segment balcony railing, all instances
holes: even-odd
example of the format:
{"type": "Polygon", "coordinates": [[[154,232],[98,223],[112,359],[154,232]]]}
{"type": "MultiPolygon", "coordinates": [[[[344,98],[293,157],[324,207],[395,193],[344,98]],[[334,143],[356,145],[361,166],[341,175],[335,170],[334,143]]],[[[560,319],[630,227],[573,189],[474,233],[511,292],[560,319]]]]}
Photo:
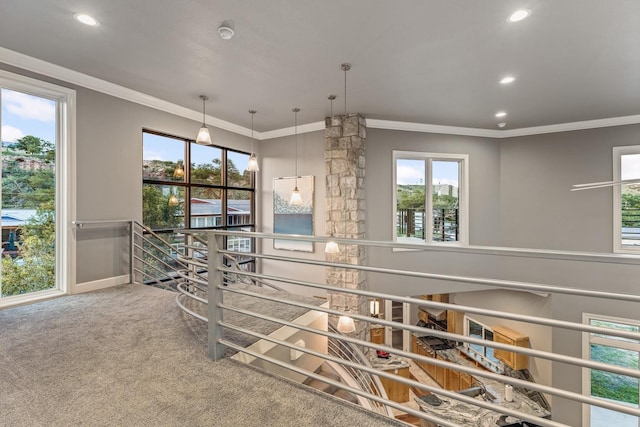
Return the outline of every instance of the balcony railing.
{"type": "MultiPolygon", "coordinates": [[[[438,208],[432,210],[433,226],[433,241],[458,241],[459,227],[459,210],[456,208],[438,208]]],[[[409,209],[397,209],[397,237],[412,237],[422,239],[426,239],[426,231],[424,226],[427,222],[426,213],[424,209],[420,208],[413,208],[409,209]]]]}

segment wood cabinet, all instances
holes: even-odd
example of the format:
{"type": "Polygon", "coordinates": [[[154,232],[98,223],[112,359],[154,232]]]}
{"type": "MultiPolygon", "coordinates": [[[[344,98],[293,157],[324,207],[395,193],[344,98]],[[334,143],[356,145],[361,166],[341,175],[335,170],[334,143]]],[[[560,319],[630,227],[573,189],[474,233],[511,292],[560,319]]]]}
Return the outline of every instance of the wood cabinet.
{"type": "MultiPolygon", "coordinates": [[[[407,402],[409,399],[409,386],[405,384],[383,377],[379,377],[389,399],[396,402],[407,402]]],[[[386,372],[395,374],[402,377],[406,378],[410,378],[409,367],[403,368],[398,368],[394,370],[386,371],[386,372]]]]}
{"type": "Polygon", "coordinates": [[[370,330],[370,342],[378,344],[384,344],[384,328],[382,327],[371,327],[370,330]]]}
{"type": "Polygon", "coordinates": [[[464,331],[463,332],[464,324],[464,314],[465,313],[451,310],[447,310],[447,332],[456,334],[463,335],[464,331]]]}
{"type": "MultiPolygon", "coordinates": [[[[529,337],[511,329],[503,326],[495,326],[492,328],[494,334],[493,338],[495,342],[521,347],[529,347],[529,337]]],[[[499,349],[495,349],[494,354],[496,358],[515,370],[519,370],[528,368],[528,356],[521,354],[499,349]]]]}

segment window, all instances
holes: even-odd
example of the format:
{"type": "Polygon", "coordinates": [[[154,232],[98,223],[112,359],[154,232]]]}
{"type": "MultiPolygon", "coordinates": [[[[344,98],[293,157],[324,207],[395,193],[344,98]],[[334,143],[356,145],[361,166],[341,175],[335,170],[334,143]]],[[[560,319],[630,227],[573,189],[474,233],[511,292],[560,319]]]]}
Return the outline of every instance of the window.
{"type": "Polygon", "coordinates": [[[394,220],[393,235],[395,241],[410,243],[447,243],[468,244],[468,155],[436,154],[415,152],[393,151],[394,189],[393,214],[394,220]]]}
{"type": "Polygon", "coordinates": [[[70,191],[71,179],[75,176],[73,159],[74,149],[75,91],[0,70],[0,106],[2,153],[2,183],[0,190],[2,217],[0,224],[2,239],[2,257],[0,281],[0,306],[36,300],[68,291],[69,284],[74,285],[75,277],[71,265],[75,249],[70,228],[76,195],[70,191]]]}
{"type": "MultiPolygon", "coordinates": [[[[637,408],[640,400],[640,390],[638,378],[613,373],[595,369],[584,369],[583,386],[586,395],[637,408]]],[[[637,370],[640,357],[640,341],[602,334],[591,333],[584,335],[589,338],[585,340],[584,358],[603,363],[637,370]]],[[[640,420],[636,417],[611,411],[600,407],[585,405],[585,410],[590,412],[583,415],[583,420],[589,420],[591,427],[598,427],[611,425],[611,421],[615,419],[616,425],[633,426],[639,427],[640,420]]],[[[615,330],[640,333],[640,321],[614,318],[585,314],[583,322],[589,325],[615,330]]]]}
{"type": "MultiPolygon", "coordinates": [[[[613,186],[614,252],[640,253],[640,183],[613,186]]],[[[623,180],[640,179],[640,146],[613,147],[613,177],[614,181],[623,180]]]]}
{"type": "MultiPolygon", "coordinates": [[[[495,371],[500,371],[501,362],[494,356],[494,348],[478,344],[465,343],[464,348],[469,356],[479,361],[486,367],[495,371]]],[[[464,334],[470,337],[480,339],[487,341],[494,341],[493,332],[490,328],[477,321],[465,316],[464,330],[464,334]]]]}
{"type": "MultiPolygon", "coordinates": [[[[254,174],[245,170],[250,155],[223,147],[199,145],[192,140],[144,130],[143,135],[143,223],[155,231],[167,234],[170,243],[180,242],[183,236],[173,234],[175,228],[230,229],[245,231],[254,231],[255,208],[254,203],[255,195],[254,174]]],[[[234,238],[234,242],[229,249],[247,251],[254,245],[251,238],[239,236],[234,238]]],[[[253,258],[245,261],[253,263],[253,258]]]]}

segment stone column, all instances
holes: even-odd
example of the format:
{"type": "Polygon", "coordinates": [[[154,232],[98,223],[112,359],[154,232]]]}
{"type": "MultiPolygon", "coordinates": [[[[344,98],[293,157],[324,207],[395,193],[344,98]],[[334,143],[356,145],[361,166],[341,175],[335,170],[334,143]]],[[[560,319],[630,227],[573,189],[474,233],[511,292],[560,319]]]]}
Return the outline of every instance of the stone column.
{"type": "MultiPolygon", "coordinates": [[[[366,120],[358,114],[349,114],[344,116],[335,116],[326,119],[325,140],[326,184],[326,234],[333,234],[338,238],[359,239],[365,238],[365,190],[364,186],[365,174],[366,120]]],[[[366,272],[337,268],[327,268],[327,283],[334,286],[352,289],[367,289],[366,272]]],[[[369,315],[368,298],[336,292],[329,292],[328,297],[331,308],[369,315]]],[[[362,265],[366,264],[366,248],[353,245],[340,245],[340,252],[336,254],[326,254],[327,260],[345,264],[362,265]]],[[[368,324],[364,322],[356,322],[356,330],[353,334],[364,340],[368,340],[368,324]]]]}

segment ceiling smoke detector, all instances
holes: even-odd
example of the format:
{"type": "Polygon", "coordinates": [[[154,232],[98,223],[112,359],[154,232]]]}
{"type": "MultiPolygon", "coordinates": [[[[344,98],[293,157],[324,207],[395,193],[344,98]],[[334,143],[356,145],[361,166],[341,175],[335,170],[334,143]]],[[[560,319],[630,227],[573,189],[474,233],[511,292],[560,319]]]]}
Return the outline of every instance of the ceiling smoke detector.
{"type": "Polygon", "coordinates": [[[218,32],[220,36],[223,40],[229,40],[233,38],[234,34],[234,30],[226,25],[223,25],[218,28],[218,32]]]}

